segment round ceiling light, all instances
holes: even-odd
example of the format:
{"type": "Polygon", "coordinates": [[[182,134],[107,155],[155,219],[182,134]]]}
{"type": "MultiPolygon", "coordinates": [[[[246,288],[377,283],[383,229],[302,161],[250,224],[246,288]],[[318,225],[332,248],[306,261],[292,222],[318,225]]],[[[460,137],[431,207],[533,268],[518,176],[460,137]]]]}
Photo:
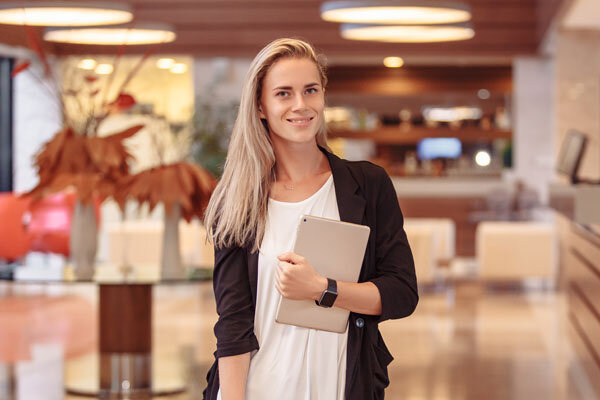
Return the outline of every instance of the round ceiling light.
{"type": "Polygon", "coordinates": [[[471,19],[471,12],[468,5],[461,3],[442,1],[429,1],[425,0],[419,1],[390,1],[333,1],[324,3],[321,7],[321,18],[326,21],[332,22],[355,23],[384,24],[433,24],[466,22],[471,19]]]}
{"type": "Polygon", "coordinates": [[[404,60],[400,57],[393,56],[389,56],[384,58],[383,63],[387,68],[399,68],[403,66],[404,64],[404,60]]]}
{"type": "Polygon", "coordinates": [[[131,21],[133,17],[131,8],[124,4],[118,3],[89,2],[83,3],[59,1],[51,2],[17,2],[0,4],[0,24],[47,26],[79,26],[102,25],[119,24],[131,21]]]}
{"type": "Polygon", "coordinates": [[[80,44],[108,45],[135,45],[172,42],[177,37],[174,31],[170,26],[163,24],[136,24],[130,26],[79,28],[48,28],[44,35],[44,39],[48,41],[63,43],[80,44]]]}
{"type": "Polygon", "coordinates": [[[457,41],[471,39],[475,35],[474,31],[467,22],[462,24],[430,25],[383,25],[361,24],[342,24],[340,28],[342,37],[351,40],[374,41],[396,43],[415,43],[438,42],[457,41]]]}

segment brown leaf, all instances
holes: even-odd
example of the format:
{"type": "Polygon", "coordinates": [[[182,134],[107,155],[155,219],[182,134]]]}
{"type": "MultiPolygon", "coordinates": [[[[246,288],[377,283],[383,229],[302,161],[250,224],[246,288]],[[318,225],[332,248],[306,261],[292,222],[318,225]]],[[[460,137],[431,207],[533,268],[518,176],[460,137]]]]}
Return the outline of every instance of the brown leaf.
{"type": "Polygon", "coordinates": [[[16,75],[25,70],[31,65],[31,62],[29,61],[25,61],[15,66],[11,73],[11,77],[14,78],[16,75]]]}

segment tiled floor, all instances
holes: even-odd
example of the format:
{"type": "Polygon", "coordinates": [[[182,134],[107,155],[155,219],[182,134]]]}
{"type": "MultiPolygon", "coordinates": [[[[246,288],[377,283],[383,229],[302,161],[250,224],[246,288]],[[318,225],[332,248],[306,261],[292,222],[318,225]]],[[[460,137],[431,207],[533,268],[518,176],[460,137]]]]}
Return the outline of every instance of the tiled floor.
{"type": "MultiPolygon", "coordinates": [[[[565,303],[562,295],[551,292],[536,291],[528,293],[486,290],[477,285],[469,284],[457,287],[454,304],[450,306],[444,293],[424,293],[416,313],[407,319],[382,323],[381,330],[390,350],[395,357],[390,367],[391,383],[385,398],[412,400],[531,399],[589,399],[580,392],[585,389],[585,378],[576,376],[580,389],[576,389],[566,371],[573,370],[573,356],[566,336],[564,324],[565,303]]],[[[162,398],[184,400],[200,398],[206,370],[212,362],[215,340],[211,331],[216,318],[211,284],[176,286],[155,288],[154,337],[155,358],[153,362],[155,381],[167,386],[176,386],[187,381],[189,389],[186,394],[162,398]]],[[[24,391],[27,400],[48,400],[61,397],[62,379],[71,386],[92,385],[96,382],[96,357],[93,353],[64,362],[64,374],[49,374],[49,364],[41,364],[44,370],[32,375],[30,367],[26,376],[38,376],[36,384],[21,380],[19,384],[38,388],[24,391]],[[53,379],[38,379],[45,374],[53,379]]],[[[96,301],[94,288],[77,289],[92,302],[96,301]]],[[[75,396],[66,396],[65,399],[82,399],[75,396]]],[[[60,368],[60,359],[54,368],[60,368]]]]}

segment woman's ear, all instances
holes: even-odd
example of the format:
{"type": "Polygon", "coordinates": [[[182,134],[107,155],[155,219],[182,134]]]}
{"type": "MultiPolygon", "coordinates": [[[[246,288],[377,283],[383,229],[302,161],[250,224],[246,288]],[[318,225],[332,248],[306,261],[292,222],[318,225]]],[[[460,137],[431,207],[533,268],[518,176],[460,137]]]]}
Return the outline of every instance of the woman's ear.
{"type": "Polygon", "coordinates": [[[262,105],[259,102],[258,106],[259,116],[260,119],[266,119],[266,116],[263,111],[262,105]]]}

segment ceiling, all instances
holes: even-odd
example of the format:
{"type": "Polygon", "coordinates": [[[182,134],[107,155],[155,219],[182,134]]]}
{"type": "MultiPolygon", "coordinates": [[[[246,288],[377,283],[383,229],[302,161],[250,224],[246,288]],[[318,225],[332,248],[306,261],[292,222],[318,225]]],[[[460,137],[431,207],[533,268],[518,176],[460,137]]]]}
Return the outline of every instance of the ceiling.
{"type": "MultiPolygon", "coordinates": [[[[312,0],[133,0],[129,2],[133,8],[136,20],[168,23],[174,26],[178,36],[175,42],[161,45],[153,49],[154,53],[189,54],[200,56],[252,57],[264,45],[275,38],[287,36],[301,37],[311,42],[329,57],[331,63],[354,64],[369,63],[369,59],[379,62],[382,56],[397,55],[423,63],[509,64],[513,56],[535,54],[547,28],[563,0],[462,0],[470,5],[473,17],[471,21],[476,33],[473,39],[459,42],[428,44],[391,44],[349,41],[339,37],[339,25],[320,20],[319,11],[322,1],[312,0]]],[[[57,54],[115,54],[115,47],[55,44],[48,44],[48,49],[57,54]]],[[[0,42],[11,44],[24,43],[24,33],[22,27],[0,26],[0,42]]],[[[127,48],[127,53],[143,53],[149,50],[144,46],[132,46],[127,48]]]]}

